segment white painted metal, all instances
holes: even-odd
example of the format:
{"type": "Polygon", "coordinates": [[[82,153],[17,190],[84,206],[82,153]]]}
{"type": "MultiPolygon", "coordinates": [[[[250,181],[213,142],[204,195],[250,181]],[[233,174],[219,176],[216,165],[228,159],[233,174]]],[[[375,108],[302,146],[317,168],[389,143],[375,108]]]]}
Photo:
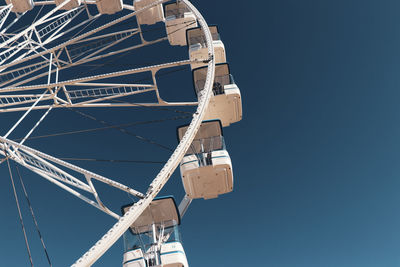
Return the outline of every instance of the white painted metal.
{"type": "Polygon", "coordinates": [[[197,27],[198,26],[196,18],[193,13],[189,11],[185,4],[181,2],[177,2],[175,3],[165,4],[165,14],[166,18],[165,23],[168,36],[169,44],[173,45],[187,46],[186,35],[186,30],[197,27]]]}
{"type": "MultiPolygon", "coordinates": [[[[124,107],[165,107],[170,106],[168,107],[183,106],[197,106],[199,102],[166,102],[160,103],[154,102],[156,103],[89,103],[73,105],[68,107],[83,108],[103,108],[124,107]]],[[[32,110],[38,110],[47,109],[51,107],[56,108],[64,108],[68,106],[66,102],[65,105],[43,105],[34,107],[32,110]]],[[[15,112],[21,111],[25,111],[29,108],[25,107],[20,108],[15,108],[9,109],[5,108],[0,110],[0,113],[15,112]]],[[[45,98],[41,99],[45,101],[45,98]]]]}
{"type": "MultiPolygon", "coordinates": [[[[192,70],[198,68],[208,65],[203,61],[208,59],[208,53],[206,44],[202,30],[198,27],[199,28],[194,28],[187,30],[187,40],[189,48],[189,58],[193,61],[197,60],[200,62],[195,62],[191,64],[192,70]]],[[[225,47],[223,43],[220,38],[217,26],[210,26],[209,28],[212,35],[215,59],[215,64],[222,63],[226,63],[226,58],[225,47]]]]}
{"type": "Polygon", "coordinates": [[[212,94],[212,82],[214,79],[214,70],[215,66],[214,57],[214,50],[212,42],[212,37],[207,24],[198,10],[187,0],[182,0],[195,15],[205,33],[209,56],[208,68],[209,68],[204,90],[200,95],[198,108],[189,127],[181,141],[168,161],[150,185],[145,197],[141,200],[133,205],[127,213],[87,252],[72,266],[78,267],[81,266],[90,266],[106,251],[110,248],[129,227],[134,222],[160,191],[164,185],[168,180],[182,159],[186,151],[189,147],[202,121],[210,99],[212,94]]]}
{"type": "MultiPolygon", "coordinates": [[[[37,47],[33,49],[37,53],[34,55],[29,55],[30,51],[14,59],[9,56],[3,58],[9,61],[0,62],[3,66],[3,70],[13,68],[13,66],[47,55],[51,53],[55,54],[56,62],[64,69],[104,58],[156,43],[167,39],[167,37],[133,46],[107,53],[103,53],[103,51],[140,32],[136,29],[111,33],[114,35],[113,40],[103,47],[93,50],[83,49],[78,49],[70,46],[80,43],[82,43],[83,48],[87,47],[87,42],[97,40],[102,43],[104,38],[109,38],[111,34],[105,34],[101,36],[90,37],[97,33],[144,11],[146,9],[141,9],[104,25],[74,38],[53,48],[48,48],[40,53],[36,48],[40,48],[45,44],[49,43],[71,30],[54,33],[45,40],[40,40],[40,45],[36,44],[33,40],[26,41],[25,39],[33,33],[40,39],[39,29],[42,34],[46,34],[49,27],[41,24],[51,23],[49,18],[35,22],[33,26],[28,28],[24,31],[16,36],[5,39],[2,44],[7,45],[17,38],[25,38],[24,44],[25,46],[30,42],[37,47]],[[59,58],[66,54],[66,59],[59,58]],[[39,27],[37,31],[36,27],[39,27]]],[[[27,78],[17,82],[16,81],[43,68],[43,64],[38,63],[22,68],[20,67],[13,70],[9,70],[0,77],[0,87],[12,83],[16,86],[32,81],[34,78],[27,78]],[[7,73],[7,79],[1,78],[6,76],[7,73]]],[[[9,54],[12,53],[15,55],[22,49],[20,44],[18,47],[10,47],[11,50],[5,51],[9,54]]],[[[90,17],[85,21],[74,27],[76,29],[98,17],[98,15],[90,17]]],[[[63,14],[54,16],[63,21],[66,16],[72,13],[64,12],[63,14]]],[[[36,78],[43,77],[45,73],[39,73],[36,78]]],[[[158,5],[166,0],[157,2],[158,5]]],[[[62,25],[69,23],[70,19],[62,25]]]]}
{"type": "MultiPolygon", "coordinates": [[[[7,138],[15,129],[26,117],[39,102],[40,102],[47,92],[47,90],[45,90],[42,94],[33,104],[23,115],[11,128],[5,135],[4,138],[7,138]]],[[[52,58],[51,56],[50,61],[49,68],[49,80],[50,79],[51,68],[52,58]]],[[[49,84],[50,80],[48,82],[49,84]]]]}
{"type": "MultiPolygon", "coordinates": [[[[2,63],[4,69],[33,59],[38,58],[51,53],[57,53],[61,54],[61,52],[66,51],[67,53],[67,47],[85,38],[110,27],[143,12],[144,9],[142,9],[129,14],[114,20],[106,24],[88,32],[81,34],[80,35],[52,48],[48,48],[44,51],[36,53],[35,55],[27,56],[27,54],[6,64],[2,63]]],[[[10,45],[21,38],[30,40],[30,36],[34,33],[38,36],[36,28],[44,24],[48,23],[50,18],[59,10],[71,0],[66,0],[60,5],[55,8],[23,31],[9,38],[3,40],[3,41],[0,45],[0,49],[6,47],[10,45]]],[[[73,28],[78,28],[94,19],[99,17],[99,15],[96,15],[89,18],[78,25],[73,28]]],[[[61,37],[62,35],[58,34],[46,42],[48,43],[57,38],[61,37]]],[[[68,13],[71,11],[65,11],[65,12],[53,17],[58,17],[68,13]]],[[[160,0],[156,2],[162,3],[167,0],[160,0]]],[[[114,55],[116,53],[110,53],[106,56],[114,55]]],[[[128,50],[122,50],[118,52],[125,52],[128,50]]],[[[98,60],[98,57],[91,60],[98,60]]],[[[40,43],[43,42],[39,39],[40,43]]],[[[155,42],[149,43],[151,44],[155,42]]],[[[66,32],[62,33],[65,34],[66,32]]]]}
{"type": "Polygon", "coordinates": [[[20,144],[24,144],[24,143],[30,136],[33,132],[39,125],[49,113],[52,109],[52,107],[50,107],[42,116],[34,126],[26,135],[22,140],[20,143],[20,144]]]}
{"type": "Polygon", "coordinates": [[[179,210],[180,216],[182,217],[184,216],[192,201],[191,197],[190,199],[186,194],[181,201],[181,203],[180,203],[178,208],[179,210]]]}
{"type": "Polygon", "coordinates": [[[39,102],[45,96],[46,92],[44,92],[34,103],[24,114],[12,127],[6,134],[4,137],[7,138],[14,130],[25,118],[39,102]]]}
{"type": "MultiPolygon", "coordinates": [[[[39,40],[40,40],[44,43],[48,43],[50,41],[54,40],[53,38],[55,37],[57,33],[61,32],[65,27],[66,26],[84,10],[83,8],[76,8],[72,10],[65,11],[62,16],[59,16],[56,20],[52,21],[44,27],[37,29],[36,30],[39,40]],[[44,41],[44,37],[50,35],[46,41],[44,41]]],[[[64,8],[67,5],[60,5],[64,3],[63,2],[59,5],[64,8]]],[[[70,3],[73,1],[71,0],[68,2],[70,3]]],[[[49,21],[44,21],[47,22],[49,21]]]]}
{"type": "MultiPolygon", "coordinates": [[[[69,3],[64,6],[63,7],[62,9],[70,10],[75,8],[81,5],[81,0],[71,0],[69,3]]],[[[63,0],[55,0],[55,4],[58,5],[62,4],[65,1],[63,0]]]]}
{"type": "Polygon", "coordinates": [[[12,4],[8,4],[8,5],[1,8],[0,11],[0,29],[2,28],[11,11],[12,7],[12,4]]]}
{"type": "MultiPolygon", "coordinates": [[[[59,103],[55,102],[50,105],[54,108],[61,107],[100,107],[106,105],[111,107],[116,106],[121,106],[122,104],[103,103],[105,100],[153,91],[158,91],[156,85],[143,84],[125,85],[109,83],[88,83],[88,82],[106,79],[116,77],[120,77],[133,74],[153,71],[153,76],[161,69],[176,67],[190,64],[189,60],[180,61],[144,67],[86,77],[54,83],[16,87],[7,87],[0,89],[0,93],[18,92],[18,95],[8,95],[0,96],[0,112],[20,111],[25,109],[20,107],[13,108],[9,107],[15,105],[29,104],[36,98],[30,93],[34,90],[53,90],[52,93],[46,92],[40,97],[54,98],[60,101],[59,103]],[[84,86],[94,85],[89,89],[69,90],[68,87],[74,86],[84,86]],[[55,88],[65,88],[65,98],[57,93],[60,92],[55,88]],[[24,99],[24,91],[29,92],[24,99]],[[2,99],[6,99],[8,103],[4,103],[2,99]],[[103,104],[93,105],[93,103],[99,103],[100,102],[103,104]]],[[[41,99],[36,101],[34,106],[28,106],[25,108],[29,110],[36,109],[46,109],[50,106],[48,104],[36,107],[36,105],[41,99]]],[[[159,99],[159,105],[169,105],[168,103],[159,99]]],[[[179,105],[193,105],[193,103],[179,103],[179,105]]]]}
{"type": "Polygon", "coordinates": [[[35,172],[43,177],[53,183],[106,213],[118,219],[120,217],[103,205],[90,179],[94,179],[140,198],[144,197],[143,194],[129,187],[110,179],[86,170],[41,152],[0,136],[0,154],[13,160],[25,167],[35,172]],[[96,202],[85,197],[69,186],[72,186],[85,191],[92,193],[96,200],[96,202]],[[67,169],[76,173],[84,177],[87,182],[87,184],[63,170],[63,169],[67,169]]]}
{"type": "MultiPolygon", "coordinates": [[[[148,43],[142,39],[142,43],[128,48],[116,49],[110,53],[104,51],[139,32],[138,29],[114,34],[115,39],[101,49],[73,52],[72,46],[99,40],[98,33],[134,16],[139,16],[154,7],[159,7],[168,0],[153,1],[144,7],[121,17],[95,29],[83,33],[56,46],[50,47],[52,43],[68,33],[83,27],[100,15],[88,16],[83,21],[67,30],[66,26],[73,20],[84,14],[82,7],[68,10],[68,4],[74,0],[66,0],[23,30],[15,34],[7,33],[7,27],[1,31],[0,56],[0,112],[27,111],[27,114],[33,110],[44,109],[49,110],[43,115],[46,116],[51,108],[74,107],[144,106],[160,105],[159,106],[198,105],[197,110],[185,135],[168,161],[150,185],[145,195],[133,189],[107,178],[76,166],[24,145],[0,136],[0,155],[13,160],[88,203],[116,218],[118,222],[86,253],[76,262],[73,266],[90,266],[127,230],[160,191],[178,165],[192,141],[203,119],[211,95],[212,83],[214,76],[214,52],[212,38],[205,20],[188,0],[182,0],[195,16],[203,30],[206,39],[208,56],[204,60],[208,66],[205,88],[199,96],[199,102],[186,102],[168,103],[159,96],[157,84],[138,85],[139,90],[121,88],[128,86],[107,82],[103,87],[97,80],[150,71],[155,82],[155,74],[162,69],[190,64],[197,60],[186,60],[134,69],[126,71],[90,76],[85,78],[39,85],[26,85],[36,79],[53,73],[57,74],[70,67],[101,59],[166,40],[167,36],[148,43]],[[122,218],[104,206],[93,185],[92,178],[140,198],[122,218]],[[143,92],[147,90],[156,90],[158,102],[152,103],[133,104],[127,103],[116,104],[106,103],[110,98],[118,97],[138,91],[143,92]],[[89,89],[84,88],[79,91],[72,88],[90,85],[93,89],[94,95],[89,95],[89,89]],[[81,190],[91,193],[95,200],[90,199],[76,190],[81,190]],[[80,176],[80,179],[69,173],[71,171],[80,176]],[[50,69],[50,74],[44,70],[47,65],[50,69]],[[88,101],[85,96],[96,97],[88,101]],[[100,91],[107,86],[109,91],[100,91]],[[53,100],[50,104],[44,101],[53,100]],[[41,62],[34,62],[40,58],[41,62]],[[11,79],[4,76],[10,75],[11,79]]],[[[51,1],[37,3],[39,5],[55,4],[51,1]]],[[[0,20],[8,14],[0,10],[0,20]]],[[[26,134],[26,138],[33,132],[34,128],[26,134]]],[[[86,1],[87,4],[97,4],[93,1],[86,1]]],[[[21,16],[17,15],[16,22],[21,16]]]]}
{"type": "Polygon", "coordinates": [[[139,24],[144,24],[151,25],[164,20],[164,15],[163,8],[162,4],[154,5],[149,8],[145,8],[148,6],[157,1],[153,0],[134,0],[134,6],[135,10],[146,9],[145,11],[137,15],[137,20],[139,24]]]}
{"type": "MultiPolygon", "coordinates": [[[[26,135],[19,144],[22,145],[38,126],[44,119],[49,113],[52,109],[52,107],[50,107],[42,116],[34,126],[26,135]]],[[[48,84],[50,84],[51,80],[51,71],[52,61],[52,57],[51,55],[49,67],[48,84]]],[[[56,77],[56,83],[58,80],[58,71],[56,77]]],[[[36,101],[40,101],[40,97],[39,99],[36,101]]],[[[5,137],[7,137],[6,135],[5,137]]]]}
{"type": "Polygon", "coordinates": [[[24,30],[14,35],[10,38],[0,43],[0,48],[3,48],[7,46],[12,45],[12,43],[17,41],[22,38],[22,39],[26,41],[31,39],[31,34],[36,31],[36,27],[44,23],[48,18],[52,16],[58,11],[65,5],[69,3],[70,0],[65,0],[62,4],[56,7],[31,25],[24,30]]]}

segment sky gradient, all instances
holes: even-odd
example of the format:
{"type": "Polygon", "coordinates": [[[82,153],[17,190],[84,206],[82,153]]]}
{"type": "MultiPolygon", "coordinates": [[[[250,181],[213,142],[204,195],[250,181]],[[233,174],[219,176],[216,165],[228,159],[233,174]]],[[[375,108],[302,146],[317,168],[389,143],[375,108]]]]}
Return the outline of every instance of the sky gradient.
{"type": "MultiPolygon", "coordinates": [[[[399,120],[400,76],[400,2],[393,0],[374,1],[370,0],[305,1],[287,0],[249,1],[197,1],[192,1],[210,24],[218,24],[232,73],[241,91],[243,103],[243,120],[224,129],[225,139],[233,163],[234,179],[234,191],[217,199],[194,201],[182,222],[181,230],[184,248],[191,267],[213,266],[326,267],[400,267],[400,194],[400,165],[399,120]]],[[[115,221],[24,169],[23,174],[54,266],[68,266],[105,233],[115,221]]],[[[1,184],[0,190],[2,217],[0,256],[4,266],[29,266],[6,167],[3,163],[0,167],[1,184]]],[[[140,179],[142,174],[157,173],[151,166],[108,165],[104,164],[87,166],[110,177],[134,173],[140,179]]],[[[76,147],[61,146],[56,140],[49,139],[44,143],[36,140],[28,144],[56,156],[76,154],[76,147]]],[[[120,241],[93,266],[120,266],[122,259],[122,241],[120,241]]],[[[26,227],[31,231],[34,260],[37,266],[47,266],[32,224],[26,227]]],[[[183,195],[178,169],[164,189],[163,194],[175,193],[178,199],[183,195]]],[[[173,129],[161,133],[146,127],[142,132],[176,146],[173,129]]],[[[94,155],[100,155],[104,149],[123,148],[125,138],[113,144],[95,142],[89,147],[94,155]]],[[[133,158],[140,150],[142,158],[155,159],[154,154],[138,147],[121,153],[120,158],[133,158]]],[[[68,112],[68,120],[78,129],[86,126],[88,122],[78,120],[68,112]]],[[[57,129],[56,117],[51,117],[47,129],[37,129],[44,132],[53,132],[57,129]]],[[[101,136],[75,137],[74,142],[88,143],[101,136]]],[[[3,126],[18,114],[0,118],[3,126]]],[[[98,112],[96,115],[111,119],[111,114],[98,112]]],[[[133,181],[144,187],[148,184],[149,176],[145,182],[133,181]]],[[[191,81],[190,72],[185,73],[184,80],[191,81]]],[[[117,196],[118,192],[110,192],[109,197],[117,196]]],[[[29,221],[29,215],[26,211],[23,216],[29,221]]],[[[63,117],[64,113],[57,111],[57,115],[63,117]]]]}

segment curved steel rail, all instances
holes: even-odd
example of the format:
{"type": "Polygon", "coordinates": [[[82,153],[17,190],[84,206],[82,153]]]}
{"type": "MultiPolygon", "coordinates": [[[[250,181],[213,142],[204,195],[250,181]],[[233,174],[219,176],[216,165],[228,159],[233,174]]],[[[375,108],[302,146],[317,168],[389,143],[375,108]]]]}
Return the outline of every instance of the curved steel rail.
{"type": "Polygon", "coordinates": [[[212,94],[212,85],[214,78],[215,65],[214,56],[214,50],[212,41],[212,37],[205,20],[198,10],[187,0],[182,0],[196,16],[202,29],[205,34],[209,55],[208,70],[206,78],[205,88],[199,96],[199,102],[198,107],[188,128],[184,136],[166,164],[164,166],[150,185],[145,197],[133,205],[105,235],[95,244],[80,258],[71,266],[77,267],[90,266],[96,262],[122,235],[139,216],[157,195],[170,177],[179,164],[194,138],[198,130],[203,119],[212,94]]]}
{"type": "MultiPolygon", "coordinates": [[[[141,199],[130,208],[123,217],[113,216],[119,219],[117,223],[95,244],[80,258],[72,265],[76,267],[92,265],[116,242],[129,227],[140,215],[157,195],[169,179],[179,164],[194,138],[198,130],[203,119],[212,94],[212,87],[215,69],[214,52],[211,33],[206,22],[198,10],[187,0],[181,0],[195,15],[205,35],[209,55],[207,76],[204,90],[199,94],[198,107],[188,128],[184,136],[167,162],[154,179],[147,190],[146,194],[139,194],[141,199]]],[[[58,6],[23,31],[1,43],[0,48],[9,44],[18,38],[22,38],[26,34],[35,29],[35,26],[42,22],[48,17],[60,9],[71,0],[66,0],[64,3],[58,6]]],[[[17,154],[17,150],[24,149],[32,158],[42,153],[19,144],[15,143],[7,139],[7,135],[1,138],[0,148],[5,150],[10,146],[14,146],[14,151],[9,151],[17,154]]],[[[5,59],[0,58],[0,72],[4,71],[7,66],[25,62],[32,57],[39,56],[48,50],[32,56],[26,53],[10,63],[7,63],[5,59]]],[[[137,195],[138,193],[129,188],[99,176],[91,173],[87,178],[93,177],[119,188],[125,191],[130,190],[130,194],[137,195]]],[[[84,190],[90,191],[85,184],[62,172],[64,178],[70,183],[84,190]]],[[[125,15],[125,18],[130,17],[142,12],[147,9],[167,1],[165,0],[156,0],[140,10],[133,10],[132,14],[125,15]]],[[[36,104],[46,94],[44,93],[31,107],[27,108],[27,114],[30,110],[34,109],[36,104]]],[[[58,163],[58,159],[42,154],[43,157],[53,162],[58,163]]],[[[82,174],[86,174],[86,171],[71,165],[75,169],[82,174]]],[[[51,68],[52,62],[50,57],[49,66],[49,75],[54,72],[51,68]]],[[[96,203],[85,198],[81,198],[90,204],[96,206],[96,203]]],[[[16,89],[12,86],[7,88],[2,88],[2,91],[12,90],[16,89]]],[[[6,48],[9,53],[16,53],[19,51],[13,52],[12,48],[6,48]]],[[[1,10],[9,13],[10,6],[7,6],[5,10],[1,10]]],[[[44,162],[48,165],[54,167],[56,171],[60,171],[48,162],[44,162]]],[[[122,19],[118,19],[108,24],[114,24],[122,19]]],[[[34,168],[42,176],[49,178],[38,170],[34,168]]],[[[0,151],[0,153],[7,157],[6,152],[0,151]]],[[[75,191],[71,191],[74,195],[79,196],[75,191]]],[[[51,4],[51,2],[44,2],[41,4],[51,4]]],[[[65,165],[70,166],[66,162],[61,162],[65,165]]],[[[52,181],[61,186],[63,184],[52,181]]],[[[101,201],[98,201],[98,205],[102,205],[101,201]]],[[[32,89],[29,85],[24,87],[32,89]]],[[[48,86],[52,85],[49,80],[48,86]]],[[[99,28],[92,31],[97,31],[101,28],[99,28]]],[[[38,67],[43,68],[45,65],[38,67]]]]}

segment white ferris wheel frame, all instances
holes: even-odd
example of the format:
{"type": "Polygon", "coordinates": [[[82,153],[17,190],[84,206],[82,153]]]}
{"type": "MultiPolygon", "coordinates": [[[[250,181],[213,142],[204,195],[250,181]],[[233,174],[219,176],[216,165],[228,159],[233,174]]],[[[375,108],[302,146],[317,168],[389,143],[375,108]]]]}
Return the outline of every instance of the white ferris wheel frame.
{"type": "MultiPolygon", "coordinates": [[[[187,0],[180,0],[193,12],[205,35],[209,58],[205,86],[198,96],[198,102],[182,102],[172,103],[164,101],[159,95],[155,77],[157,71],[161,69],[189,64],[194,61],[187,60],[145,67],[58,82],[58,67],[68,68],[130,50],[126,49],[101,55],[100,52],[134,34],[139,34],[142,42],[133,49],[166,40],[166,37],[149,42],[145,41],[141,33],[140,24],[137,29],[121,31],[95,37],[89,35],[136,15],[168,0],[158,0],[139,10],[135,10],[133,6],[124,4],[123,8],[133,12],[50,49],[46,49],[44,45],[64,35],[62,29],[82,12],[88,11],[88,22],[101,15],[90,16],[86,4],[93,4],[95,1],[86,1],[79,8],[64,11],[60,14],[53,15],[72,0],[66,0],[20,33],[13,35],[4,34],[10,26],[4,27],[4,23],[11,12],[12,4],[0,8],[0,48],[5,50],[0,53],[0,75],[11,75],[11,79],[4,82],[0,81],[0,92],[9,93],[0,97],[0,112],[26,111],[5,136],[0,136],[0,155],[13,160],[88,203],[117,219],[117,223],[78,260],[72,266],[76,267],[91,266],[115,243],[158,194],[176,169],[193,140],[203,119],[212,94],[215,66],[213,42],[207,23],[199,11],[187,0]],[[174,106],[197,105],[197,109],[185,134],[167,162],[152,182],[145,195],[129,187],[24,145],[25,141],[53,108],[78,107],[116,107],[137,105],[126,103],[103,103],[107,100],[149,91],[156,91],[157,103],[144,103],[137,106],[174,106]],[[106,207],[99,198],[91,179],[97,180],[133,195],[140,199],[121,217],[106,207]],[[98,39],[105,36],[113,36],[116,41],[75,61],[69,54],[69,45],[85,41],[98,39]],[[20,142],[13,141],[7,138],[31,111],[40,109],[47,110],[36,124],[20,142]],[[101,79],[138,73],[151,70],[154,84],[121,84],[92,82],[101,79]],[[22,81],[17,80],[40,70],[44,70],[38,77],[48,76],[48,84],[29,86],[23,84],[35,79],[30,77],[22,81]],[[55,165],[60,165],[85,177],[86,183],[55,165]],[[92,89],[68,91],[66,86],[92,86],[92,89]],[[17,66],[35,58],[41,58],[45,61],[21,67],[17,66]],[[95,201],[81,194],[72,187],[94,194],[95,201]],[[79,96],[87,96],[91,93],[96,99],[80,101],[79,96]],[[68,62],[60,59],[61,53],[68,54],[68,62]],[[19,56],[10,63],[6,59],[15,55],[19,56]],[[46,100],[52,100],[52,104],[40,104],[46,100]],[[53,72],[55,76],[55,83],[50,82],[53,72]],[[39,94],[31,94],[32,90],[39,90],[39,94]],[[14,69],[8,71],[7,68],[17,65],[14,69]],[[65,94],[65,98],[59,97],[61,92],[65,94]],[[25,50],[22,55],[17,54],[25,50]],[[104,88],[111,90],[107,92],[104,88]]],[[[53,0],[34,3],[40,5],[54,4],[53,0]]],[[[83,22],[74,27],[83,26],[83,22]]],[[[22,15],[17,15],[17,19],[12,24],[22,15]]]]}

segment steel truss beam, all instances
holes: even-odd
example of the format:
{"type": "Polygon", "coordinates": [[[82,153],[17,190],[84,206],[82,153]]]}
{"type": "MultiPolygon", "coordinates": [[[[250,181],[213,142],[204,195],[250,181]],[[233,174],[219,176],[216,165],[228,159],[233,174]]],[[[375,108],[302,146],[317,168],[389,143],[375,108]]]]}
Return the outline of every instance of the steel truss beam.
{"type": "MultiPolygon", "coordinates": [[[[7,64],[3,64],[1,67],[5,69],[15,65],[23,63],[51,53],[57,54],[61,51],[72,45],[82,41],[86,38],[92,36],[101,31],[109,28],[117,24],[127,20],[146,10],[144,7],[143,9],[133,12],[112,21],[106,24],[84,33],[77,36],[63,43],[51,48],[48,48],[41,52],[34,55],[28,56],[14,61],[7,64]]],[[[58,6],[51,11],[25,30],[6,40],[0,44],[0,49],[5,47],[9,45],[16,40],[24,36],[30,35],[28,34],[35,31],[37,32],[36,27],[44,23],[44,21],[52,15],[68,2],[72,0],[66,0],[62,5],[58,6]]],[[[100,14],[88,18],[88,20],[96,18],[100,16],[100,14]]],[[[161,3],[168,1],[166,0],[162,0],[161,3]]],[[[148,43],[145,40],[143,43],[144,44],[148,43]]],[[[58,34],[57,37],[61,37],[58,34]]],[[[163,40],[167,40],[164,37],[163,40]]],[[[154,42],[149,42],[150,44],[154,42]]]]}
{"type": "MultiPolygon", "coordinates": [[[[212,86],[214,79],[215,67],[214,54],[214,50],[211,33],[206,22],[198,10],[187,0],[182,0],[196,16],[205,35],[208,50],[209,58],[206,80],[204,88],[199,95],[199,102],[198,107],[186,132],[176,149],[173,153],[168,161],[161,170],[150,185],[146,193],[144,198],[135,203],[113,227],[95,244],[79,259],[75,263],[72,267],[85,267],[90,266],[96,262],[122,235],[132,224],[149,205],[161,190],[179,164],[194,138],[198,130],[203,119],[212,94],[212,86]]],[[[160,3],[163,1],[154,1],[148,8],[160,3]]]]}
{"type": "MultiPolygon", "coordinates": [[[[66,0],[24,30],[13,35],[7,35],[5,30],[1,32],[3,41],[0,45],[0,72],[13,77],[3,81],[0,75],[0,104],[0,112],[26,111],[21,120],[33,109],[48,109],[35,126],[20,143],[11,140],[7,138],[12,129],[4,137],[0,137],[0,155],[13,160],[88,203],[119,220],[93,247],[76,262],[73,266],[90,266],[107,250],[111,247],[138,217],[157,195],[175,170],[194,138],[204,117],[207,106],[211,98],[215,67],[212,38],[205,20],[188,0],[182,0],[195,15],[206,36],[209,58],[205,86],[199,95],[198,107],[188,128],[180,143],[167,162],[150,185],[147,192],[143,194],[129,187],[24,145],[23,143],[36,127],[52,108],[61,107],[119,106],[192,105],[198,103],[170,103],[163,101],[159,94],[155,76],[160,69],[186,65],[193,62],[187,60],[86,77],[72,80],[58,82],[58,73],[67,68],[107,57],[168,39],[166,37],[150,42],[144,40],[140,29],[131,29],[130,34],[122,33],[114,34],[112,42],[104,44],[100,49],[87,48],[74,53],[72,47],[87,43],[95,43],[111,36],[104,36],[97,37],[98,33],[168,0],[157,0],[145,7],[130,13],[97,28],[83,33],[51,48],[46,47],[67,32],[72,32],[58,30],[58,27],[64,27],[80,14],[79,7],[73,11],[60,11],[70,0],[66,0]],[[93,179],[122,190],[140,199],[121,217],[106,207],[102,202],[93,184],[93,179]],[[150,71],[154,84],[128,85],[108,83],[104,86],[103,79],[150,71]],[[104,101],[144,91],[156,91],[157,102],[140,104],[131,103],[112,104],[104,101]],[[141,43],[132,47],[111,51],[106,50],[138,33],[140,34],[141,43]],[[48,84],[26,85],[29,81],[48,75],[48,84]],[[50,83],[52,73],[56,73],[56,82],[50,83]],[[78,191],[92,195],[89,198],[78,191]],[[43,71],[48,65],[49,71],[43,71]]],[[[89,23],[94,18],[89,16],[83,23],[89,23]]],[[[133,11],[132,5],[125,7],[133,11]]],[[[0,24],[2,14],[0,9],[0,24]]],[[[18,126],[19,120],[14,127],[18,126]]]]}
{"type": "Polygon", "coordinates": [[[42,103],[52,99],[55,102],[51,104],[45,103],[41,105],[36,105],[33,109],[41,109],[67,107],[102,107],[107,106],[111,107],[132,106],[132,104],[126,103],[119,103],[103,102],[108,100],[153,91],[157,93],[157,103],[146,103],[135,105],[138,106],[144,105],[151,106],[157,105],[170,106],[178,106],[193,105],[197,102],[180,102],[170,103],[163,100],[159,95],[155,77],[157,72],[162,69],[171,68],[190,64],[193,61],[187,60],[180,61],[143,67],[110,73],[108,73],[76,79],[53,83],[37,85],[14,87],[8,87],[0,89],[0,112],[7,112],[27,110],[31,108],[28,104],[35,102],[38,98],[40,94],[33,94],[32,91],[39,91],[48,90],[52,93],[45,94],[41,101],[42,103]],[[135,74],[144,72],[151,72],[154,84],[122,84],[98,82],[96,81],[117,77],[135,74]],[[69,89],[84,86],[89,86],[92,88],[78,89],[69,89]],[[58,93],[63,92],[64,97],[58,93]]]}
{"type": "MultiPolygon", "coordinates": [[[[0,112],[8,112],[21,111],[29,109],[29,104],[37,100],[37,96],[31,93],[25,93],[21,91],[33,89],[29,86],[20,86],[34,80],[48,75],[45,69],[50,62],[49,58],[53,56],[53,63],[54,67],[51,71],[52,74],[83,64],[167,40],[167,37],[148,42],[141,38],[141,43],[136,45],[105,53],[104,51],[133,36],[142,33],[136,28],[98,35],[99,32],[130,18],[144,10],[140,10],[124,16],[88,32],[82,34],[54,48],[46,49],[43,44],[59,38],[60,34],[55,37],[59,30],[53,30],[59,25],[63,27],[84,10],[82,7],[60,13],[55,13],[56,8],[52,10],[53,17],[46,15],[22,32],[10,37],[0,45],[7,49],[0,52],[0,89],[0,112]],[[8,61],[10,53],[17,55],[25,46],[29,46],[29,50],[11,62],[1,65],[1,52],[8,61]],[[24,41],[16,47],[12,45],[20,36],[24,37],[24,41]],[[38,42],[26,37],[34,33],[38,38],[38,42]],[[40,39],[52,33],[52,31],[56,31],[45,42],[40,39]],[[43,60],[23,66],[21,65],[38,59],[43,60]],[[13,95],[7,94],[12,91],[18,93],[13,95]],[[8,49],[6,45],[12,46],[8,49]]],[[[102,107],[106,105],[111,107],[132,106],[132,104],[122,103],[107,103],[103,101],[130,95],[155,91],[157,99],[156,103],[139,103],[135,106],[155,106],[160,105],[165,106],[196,105],[198,102],[182,102],[168,103],[161,98],[157,86],[155,76],[158,70],[155,66],[143,70],[151,71],[154,85],[150,86],[139,86],[135,88],[119,87],[101,88],[93,87],[85,91],[71,90],[73,83],[60,85],[52,85],[52,94],[46,95],[34,109],[42,109],[64,107],[102,107]],[[54,104],[49,104],[48,100],[53,100],[54,104]],[[84,96],[91,99],[83,100],[84,96]],[[62,98],[60,92],[64,93],[62,98]]],[[[125,74],[112,73],[113,76],[125,74]]],[[[88,17],[86,22],[95,17],[88,17]]],[[[95,78],[103,78],[98,76],[95,78]]]]}
{"type": "Polygon", "coordinates": [[[92,182],[92,179],[96,180],[140,198],[144,198],[143,194],[129,187],[110,179],[71,164],[34,149],[0,136],[0,155],[10,159],[38,174],[44,178],[93,206],[110,215],[117,219],[121,218],[116,213],[108,209],[102,202],[92,182]],[[86,183],[62,169],[63,168],[72,171],[84,177],[86,181],[86,183]],[[76,190],[73,187],[92,194],[95,200],[92,200],[76,190]]]}

